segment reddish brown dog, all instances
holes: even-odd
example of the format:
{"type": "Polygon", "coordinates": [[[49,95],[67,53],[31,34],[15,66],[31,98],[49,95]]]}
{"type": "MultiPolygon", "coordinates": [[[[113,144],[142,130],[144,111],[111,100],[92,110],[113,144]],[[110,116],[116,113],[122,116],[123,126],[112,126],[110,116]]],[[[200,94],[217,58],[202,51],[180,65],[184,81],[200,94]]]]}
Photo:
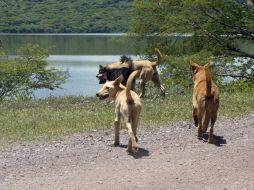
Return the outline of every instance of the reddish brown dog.
{"type": "Polygon", "coordinates": [[[193,104],[193,116],[194,122],[196,127],[198,127],[198,138],[202,140],[202,133],[206,132],[209,125],[211,123],[209,130],[208,141],[209,143],[213,143],[213,128],[217,118],[217,114],[219,106],[219,90],[215,83],[212,80],[211,71],[211,67],[212,63],[209,63],[203,66],[199,66],[199,65],[195,63],[191,63],[192,70],[194,74],[194,81],[193,104]],[[205,118],[203,122],[203,117],[205,114],[205,118]]]}

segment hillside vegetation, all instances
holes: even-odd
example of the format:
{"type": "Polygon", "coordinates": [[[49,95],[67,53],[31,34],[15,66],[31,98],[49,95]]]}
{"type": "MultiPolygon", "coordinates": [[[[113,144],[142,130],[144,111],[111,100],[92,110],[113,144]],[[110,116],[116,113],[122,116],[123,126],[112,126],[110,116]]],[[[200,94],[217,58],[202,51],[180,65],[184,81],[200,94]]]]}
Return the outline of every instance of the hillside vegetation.
{"type": "Polygon", "coordinates": [[[67,1],[57,0],[7,0],[3,1],[0,1],[0,32],[23,33],[79,33],[84,32],[89,33],[122,32],[126,32],[128,28],[131,9],[130,7],[132,0],[71,0],[67,1]]]}

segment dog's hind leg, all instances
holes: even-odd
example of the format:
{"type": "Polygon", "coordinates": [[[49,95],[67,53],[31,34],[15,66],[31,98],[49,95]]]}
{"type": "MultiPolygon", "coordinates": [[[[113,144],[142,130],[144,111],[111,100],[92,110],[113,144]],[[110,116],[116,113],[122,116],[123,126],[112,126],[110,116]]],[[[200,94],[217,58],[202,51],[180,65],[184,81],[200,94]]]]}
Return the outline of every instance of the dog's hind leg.
{"type": "Polygon", "coordinates": [[[210,119],[210,115],[208,109],[205,114],[205,118],[203,124],[202,132],[205,133],[206,132],[209,125],[210,119]]]}
{"type": "Polygon", "coordinates": [[[145,94],[145,90],[146,82],[152,79],[152,77],[154,73],[154,71],[152,67],[150,69],[150,67],[148,68],[143,68],[140,74],[140,78],[141,92],[140,97],[143,98],[144,98],[145,94]]]}
{"type": "Polygon", "coordinates": [[[202,131],[202,127],[203,129],[202,124],[202,120],[205,109],[203,108],[199,108],[198,111],[198,139],[202,139],[203,132],[202,131]]]}
{"type": "Polygon", "coordinates": [[[156,70],[152,78],[152,80],[155,86],[159,88],[161,90],[161,94],[164,98],[165,96],[165,88],[164,88],[162,84],[161,86],[161,84],[158,72],[156,71],[158,70],[156,70]]]}
{"type": "Polygon", "coordinates": [[[209,143],[213,143],[213,129],[216,119],[217,118],[212,118],[211,121],[211,126],[209,128],[208,142],[209,143]]]}
{"type": "Polygon", "coordinates": [[[198,127],[198,121],[197,108],[193,108],[193,119],[195,127],[198,127]]]}
{"type": "Polygon", "coordinates": [[[118,111],[117,110],[116,108],[116,115],[114,123],[114,134],[115,132],[114,146],[118,146],[120,142],[119,137],[120,122],[120,115],[118,111]]]}
{"type": "Polygon", "coordinates": [[[127,152],[132,152],[132,142],[130,137],[129,140],[127,147],[127,151],[126,149],[127,152]]]}
{"type": "Polygon", "coordinates": [[[137,117],[134,119],[133,124],[133,131],[135,138],[136,142],[138,142],[137,134],[137,130],[139,119],[138,114],[137,117]]]}
{"type": "Polygon", "coordinates": [[[138,145],[136,141],[136,139],[134,133],[132,129],[132,126],[130,122],[128,122],[127,121],[126,126],[128,130],[129,138],[129,142],[127,147],[127,151],[130,152],[133,150],[137,150],[138,149],[138,145]]]}
{"type": "Polygon", "coordinates": [[[195,97],[193,94],[193,119],[195,127],[198,127],[198,105],[195,97]]]}
{"type": "Polygon", "coordinates": [[[114,134],[115,132],[114,146],[118,146],[120,141],[119,139],[119,135],[120,121],[116,120],[114,122],[114,134]]]}
{"type": "Polygon", "coordinates": [[[217,111],[216,109],[215,113],[212,114],[211,121],[211,126],[209,127],[208,142],[209,143],[213,143],[213,134],[214,130],[213,130],[215,122],[216,122],[217,118],[217,111]]]}
{"type": "Polygon", "coordinates": [[[146,83],[145,83],[144,79],[140,79],[141,92],[140,97],[140,98],[144,98],[145,94],[145,87],[146,83]]]}

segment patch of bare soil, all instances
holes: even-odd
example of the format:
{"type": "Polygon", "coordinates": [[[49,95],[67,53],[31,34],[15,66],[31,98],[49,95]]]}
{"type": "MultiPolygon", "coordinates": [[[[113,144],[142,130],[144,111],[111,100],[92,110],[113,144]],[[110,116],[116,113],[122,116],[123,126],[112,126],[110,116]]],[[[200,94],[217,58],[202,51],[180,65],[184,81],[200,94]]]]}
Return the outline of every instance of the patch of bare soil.
{"type": "Polygon", "coordinates": [[[127,142],[127,133],[124,128],[121,132],[121,146],[117,147],[112,147],[113,137],[113,130],[97,132],[90,132],[74,135],[60,140],[48,142],[25,142],[15,143],[8,147],[0,149],[0,190],[20,189],[70,190],[87,189],[91,190],[96,189],[143,189],[147,190],[168,189],[254,189],[254,113],[231,119],[223,119],[216,122],[215,127],[215,145],[208,144],[195,138],[197,131],[193,124],[188,122],[179,122],[173,125],[164,126],[153,128],[140,128],[138,132],[139,142],[141,148],[138,153],[130,155],[125,150],[127,142]]]}

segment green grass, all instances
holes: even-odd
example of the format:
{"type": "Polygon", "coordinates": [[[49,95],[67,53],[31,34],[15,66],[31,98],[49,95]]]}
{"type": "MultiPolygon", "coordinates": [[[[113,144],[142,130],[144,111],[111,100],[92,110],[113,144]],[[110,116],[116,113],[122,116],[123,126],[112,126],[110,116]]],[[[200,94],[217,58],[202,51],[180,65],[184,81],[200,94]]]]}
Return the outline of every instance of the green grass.
{"type": "MultiPolygon", "coordinates": [[[[62,98],[49,98],[45,100],[35,100],[20,102],[3,102],[0,106],[0,142],[41,139],[50,139],[88,130],[99,130],[113,127],[114,115],[114,104],[107,101],[100,101],[94,98],[74,97],[64,97],[62,98]]],[[[140,123],[141,127],[154,127],[183,120],[185,121],[192,120],[192,115],[191,94],[187,95],[168,95],[168,97],[164,99],[160,98],[146,99],[142,101],[143,106],[140,123]]],[[[254,110],[254,99],[252,93],[237,93],[235,94],[221,94],[221,104],[219,112],[219,117],[232,117],[243,114],[249,113],[254,110]]]]}

